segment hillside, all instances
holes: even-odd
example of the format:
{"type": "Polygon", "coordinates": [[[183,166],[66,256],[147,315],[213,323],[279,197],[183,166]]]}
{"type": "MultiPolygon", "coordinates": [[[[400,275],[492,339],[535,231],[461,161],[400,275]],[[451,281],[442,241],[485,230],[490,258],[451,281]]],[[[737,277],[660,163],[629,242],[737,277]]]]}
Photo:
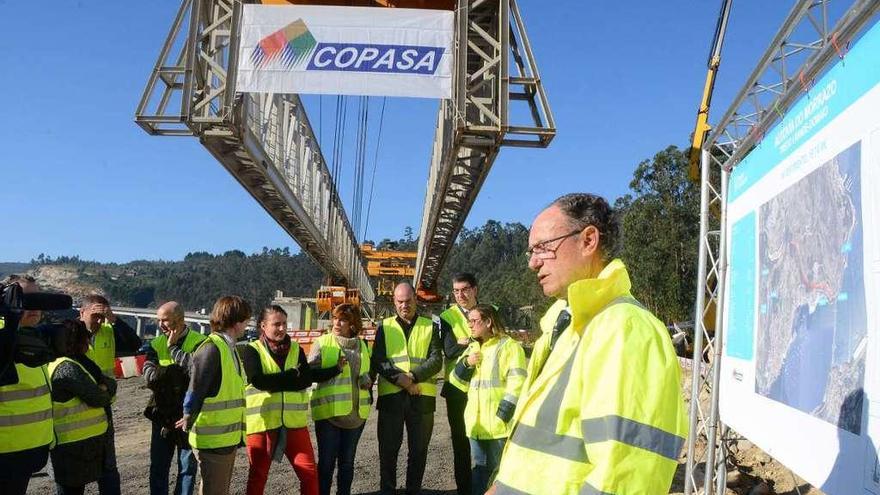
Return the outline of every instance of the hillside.
{"type": "MultiPolygon", "coordinates": [[[[64,256],[53,259],[41,255],[35,259],[29,272],[34,275],[45,289],[70,293],[76,300],[89,292],[105,294],[116,306],[154,307],[164,301],[177,300],[190,309],[210,308],[217,298],[226,294],[239,294],[258,307],[270,302],[276,290],[282,290],[285,294],[312,297],[323,281],[323,276],[317,265],[304,253],[291,254],[288,248],[278,249],[264,248],[261,252],[248,255],[238,250],[217,254],[202,252],[189,253],[181,261],[152,261],[140,260],[122,264],[85,261],[76,256],[64,256]]],[[[510,325],[522,328],[532,326],[534,311],[521,312],[520,307],[536,308],[539,315],[547,303],[523,258],[528,239],[528,229],[520,223],[503,224],[496,221],[489,221],[483,227],[462,232],[440,277],[440,292],[445,295],[450,292],[452,274],[461,271],[470,271],[476,274],[480,282],[480,299],[499,305],[510,325]]],[[[416,242],[408,231],[401,240],[385,239],[377,243],[380,248],[415,249],[416,242]]]]}
{"type": "Polygon", "coordinates": [[[0,279],[4,279],[7,275],[17,273],[22,273],[30,269],[31,265],[30,263],[12,262],[0,262],[0,279]]]}
{"type": "Polygon", "coordinates": [[[320,284],[322,276],[316,264],[304,254],[291,254],[288,248],[280,249],[263,248],[262,252],[247,255],[241,251],[233,250],[217,255],[204,252],[189,253],[180,261],[155,261],[139,260],[122,264],[85,261],[76,257],[38,258],[31,272],[46,289],[70,293],[75,299],[91,292],[104,294],[117,306],[154,307],[167,300],[177,300],[190,309],[209,308],[218,297],[228,294],[239,294],[255,305],[262,305],[271,300],[275,290],[281,290],[289,294],[312,294],[320,284]]]}

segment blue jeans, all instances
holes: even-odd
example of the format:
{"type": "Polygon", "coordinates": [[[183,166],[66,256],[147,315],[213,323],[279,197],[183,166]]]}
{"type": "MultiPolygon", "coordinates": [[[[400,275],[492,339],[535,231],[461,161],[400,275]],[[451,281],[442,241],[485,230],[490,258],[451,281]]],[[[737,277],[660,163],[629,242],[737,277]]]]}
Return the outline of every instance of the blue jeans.
{"type": "Polygon", "coordinates": [[[314,423],[318,450],[318,461],[319,495],[330,495],[334,471],[338,463],[337,482],[337,495],[350,495],[354,471],[354,462],[357,446],[365,425],[352,429],[344,429],[331,424],[329,420],[319,420],[314,423]]]}
{"type": "Polygon", "coordinates": [[[479,440],[471,438],[470,443],[471,456],[473,464],[472,475],[472,487],[474,495],[483,495],[488,487],[490,478],[499,467],[501,455],[507,438],[484,440],[479,440]]]}
{"type": "MultiPolygon", "coordinates": [[[[167,495],[169,490],[169,473],[176,446],[173,442],[161,436],[161,426],[152,422],[152,434],[150,450],[150,474],[149,479],[151,495],[167,495]]],[[[177,449],[178,453],[178,472],[174,495],[190,495],[194,494],[194,489],[198,465],[191,449],[177,449]]]]}

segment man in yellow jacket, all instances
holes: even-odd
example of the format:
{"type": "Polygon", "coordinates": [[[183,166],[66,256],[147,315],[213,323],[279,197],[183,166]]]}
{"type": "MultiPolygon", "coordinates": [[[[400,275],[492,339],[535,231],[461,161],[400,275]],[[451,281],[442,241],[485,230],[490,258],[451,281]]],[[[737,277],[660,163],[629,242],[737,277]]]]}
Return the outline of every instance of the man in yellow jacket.
{"type": "Polygon", "coordinates": [[[666,327],[632,297],[630,278],[622,261],[609,259],[618,233],[611,208],[603,198],[589,194],[568,194],[556,200],[536,217],[529,234],[529,267],[535,272],[545,294],[558,299],[542,320],[543,335],[536,342],[497,476],[489,492],[496,495],[667,494],[685,438],[688,422],[680,387],[680,370],[666,327]]]}

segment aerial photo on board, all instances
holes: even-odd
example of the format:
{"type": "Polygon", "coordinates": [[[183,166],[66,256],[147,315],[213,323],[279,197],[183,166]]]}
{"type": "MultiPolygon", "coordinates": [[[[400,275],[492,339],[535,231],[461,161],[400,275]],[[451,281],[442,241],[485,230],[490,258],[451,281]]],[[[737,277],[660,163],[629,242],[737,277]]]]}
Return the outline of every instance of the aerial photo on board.
{"type": "Polygon", "coordinates": [[[757,333],[756,393],[802,411],[856,434],[860,434],[867,335],[863,263],[860,175],[861,147],[857,142],[760,207],[759,214],[759,313],[757,333]]]}

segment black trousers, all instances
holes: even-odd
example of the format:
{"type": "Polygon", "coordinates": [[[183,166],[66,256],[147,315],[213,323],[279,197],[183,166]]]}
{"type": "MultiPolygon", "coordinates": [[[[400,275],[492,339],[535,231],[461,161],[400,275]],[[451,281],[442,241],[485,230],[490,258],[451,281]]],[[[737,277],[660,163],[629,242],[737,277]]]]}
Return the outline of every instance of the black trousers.
{"type": "Polygon", "coordinates": [[[47,445],[21,451],[5,453],[0,454],[0,493],[11,495],[26,495],[29,482],[33,473],[39,472],[47,465],[49,453],[49,445],[47,445]]]}
{"type": "Polygon", "coordinates": [[[470,443],[466,433],[464,418],[464,413],[467,402],[467,394],[448,384],[444,385],[443,395],[446,399],[447,417],[450,430],[452,445],[454,473],[458,495],[472,495],[471,483],[472,479],[470,443]]]}
{"type": "Polygon", "coordinates": [[[392,495],[396,493],[397,483],[397,461],[402,440],[404,427],[406,428],[408,452],[406,476],[406,495],[420,495],[427,458],[428,448],[433,429],[433,412],[421,412],[411,407],[391,408],[387,410],[379,410],[377,431],[380,462],[380,494],[385,495],[392,495]]]}

